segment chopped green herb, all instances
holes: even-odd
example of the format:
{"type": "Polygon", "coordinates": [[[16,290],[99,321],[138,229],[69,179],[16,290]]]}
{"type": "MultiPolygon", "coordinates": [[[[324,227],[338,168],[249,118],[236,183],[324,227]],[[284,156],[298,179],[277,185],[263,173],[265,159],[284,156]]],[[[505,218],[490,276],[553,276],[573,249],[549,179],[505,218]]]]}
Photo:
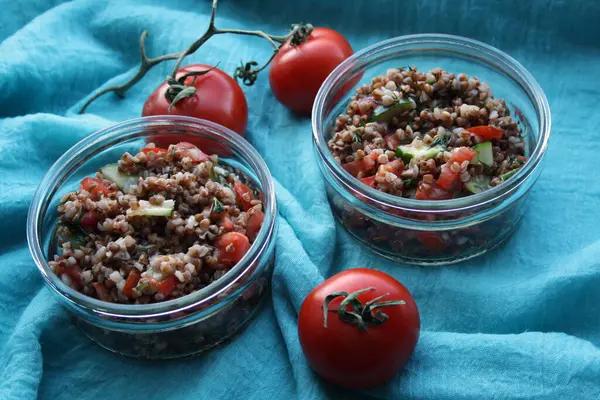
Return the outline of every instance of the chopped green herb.
{"type": "Polygon", "coordinates": [[[213,197],[212,212],[216,214],[220,214],[221,213],[224,211],[224,207],[222,203],[215,197],[213,197]]]}
{"type": "Polygon", "coordinates": [[[442,135],[438,134],[438,135],[430,145],[432,147],[437,146],[441,146],[445,148],[448,144],[451,138],[452,137],[448,134],[444,134],[442,135]]]}
{"type": "Polygon", "coordinates": [[[368,121],[361,121],[359,125],[359,127],[365,127],[367,122],[368,121]]]}
{"type": "Polygon", "coordinates": [[[360,135],[356,132],[354,133],[354,137],[353,141],[356,143],[360,143],[359,144],[361,143],[361,139],[360,135]]]}
{"type": "Polygon", "coordinates": [[[136,291],[141,293],[142,292],[149,286],[147,285],[149,284],[140,282],[135,288],[136,291]]]}
{"type": "Polygon", "coordinates": [[[410,188],[416,185],[417,181],[417,179],[415,178],[411,178],[402,181],[404,186],[404,188],[410,188]]]}

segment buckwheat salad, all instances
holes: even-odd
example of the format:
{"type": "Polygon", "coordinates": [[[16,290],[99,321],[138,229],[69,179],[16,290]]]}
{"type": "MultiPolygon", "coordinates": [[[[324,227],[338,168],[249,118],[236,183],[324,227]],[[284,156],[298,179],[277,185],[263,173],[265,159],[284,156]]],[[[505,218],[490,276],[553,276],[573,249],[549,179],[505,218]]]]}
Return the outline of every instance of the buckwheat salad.
{"type": "Polygon", "coordinates": [[[58,207],[58,223],[55,236],[59,250],[49,265],[64,283],[85,294],[108,302],[138,304],[158,302],[183,296],[203,288],[220,278],[238,262],[251,247],[263,222],[262,195],[243,174],[228,166],[220,165],[217,155],[209,156],[190,143],[182,142],[165,149],[156,147],[151,143],[134,155],[125,153],[117,163],[107,165],[99,170],[94,177],[85,178],[77,191],[66,194],[58,207]]]}
{"type": "Polygon", "coordinates": [[[398,196],[423,200],[440,200],[461,197],[479,193],[501,184],[517,172],[525,162],[525,145],[519,123],[512,118],[504,100],[494,98],[489,85],[463,73],[456,75],[437,67],[424,73],[413,67],[389,70],[358,89],[344,113],[337,118],[333,135],[328,144],[330,151],[345,170],[368,186],[398,196]]]}

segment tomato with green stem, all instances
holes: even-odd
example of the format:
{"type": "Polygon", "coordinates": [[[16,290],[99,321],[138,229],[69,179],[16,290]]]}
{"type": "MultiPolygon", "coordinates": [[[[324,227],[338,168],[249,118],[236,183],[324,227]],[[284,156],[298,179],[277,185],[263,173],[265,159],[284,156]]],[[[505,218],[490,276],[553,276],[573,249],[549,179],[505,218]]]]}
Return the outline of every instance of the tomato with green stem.
{"type": "MultiPolygon", "coordinates": [[[[179,69],[176,78],[182,82],[181,86],[194,87],[195,91],[188,97],[184,97],[172,105],[174,99],[176,95],[168,82],[163,82],[147,99],[142,111],[142,116],[181,115],[208,120],[224,126],[245,137],[248,118],[248,108],[245,96],[241,88],[233,78],[223,71],[210,65],[200,64],[192,64],[179,69]],[[183,77],[188,74],[205,73],[201,75],[183,77]]],[[[148,142],[154,142],[157,146],[166,148],[170,144],[174,144],[184,141],[191,142],[206,152],[226,156],[231,153],[225,146],[213,140],[197,136],[174,134],[158,134],[149,138],[148,142]]]]}
{"type": "Polygon", "coordinates": [[[382,384],[394,376],[408,360],[413,352],[417,343],[420,331],[420,316],[415,302],[409,291],[398,281],[385,273],[370,269],[358,268],[344,271],[330,278],[319,285],[308,294],[301,307],[298,322],[298,331],[300,343],[309,363],[316,373],[329,382],[348,388],[369,388],[382,384]]]}
{"type": "MultiPolygon", "coordinates": [[[[353,54],[353,50],[350,44],[340,33],[328,28],[315,28],[309,27],[310,33],[301,43],[295,44],[291,40],[282,46],[273,58],[269,72],[269,81],[273,93],[279,102],[298,115],[310,115],[315,98],[319,89],[329,74],[342,62],[353,54]]],[[[360,78],[360,74],[348,82],[336,95],[342,97],[360,78]]]]}

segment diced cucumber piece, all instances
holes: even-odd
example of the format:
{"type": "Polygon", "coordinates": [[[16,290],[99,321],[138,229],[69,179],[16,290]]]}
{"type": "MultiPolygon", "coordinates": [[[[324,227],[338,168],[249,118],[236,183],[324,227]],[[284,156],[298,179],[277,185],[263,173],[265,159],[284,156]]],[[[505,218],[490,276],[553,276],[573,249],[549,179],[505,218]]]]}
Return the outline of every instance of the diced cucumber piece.
{"type": "Polygon", "coordinates": [[[396,152],[396,156],[403,159],[404,162],[408,162],[413,158],[419,159],[426,160],[436,157],[438,153],[445,151],[444,147],[439,145],[437,146],[427,146],[417,147],[412,144],[408,145],[402,145],[397,147],[396,152]]]}
{"type": "Polygon", "coordinates": [[[130,175],[122,173],[118,169],[118,164],[109,164],[101,168],[100,167],[100,171],[105,178],[113,182],[125,193],[129,193],[131,186],[136,185],[139,177],[136,175],[130,175]]]}
{"type": "Polygon", "coordinates": [[[470,192],[476,194],[487,190],[491,187],[490,185],[491,179],[486,176],[479,175],[477,176],[473,176],[469,181],[465,183],[465,188],[470,192]]]}
{"type": "Polygon", "coordinates": [[[389,106],[381,106],[376,107],[372,115],[372,120],[376,122],[387,122],[391,121],[393,117],[399,114],[404,111],[412,109],[416,105],[412,99],[408,98],[400,98],[393,104],[389,106]]]}
{"type": "Polygon", "coordinates": [[[174,210],[175,204],[175,200],[166,200],[160,205],[154,205],[149,202],[144,200],[139,200],[139,207],[135,210],[131,209],[127,210],[127,216],[161,216],[166,217],[171,215],[174,210]]]}
{"type": "Polygon", "coordinates": [[[476,155],[472,162],[474,165],[479,163],[488,166],[493,166],[493,157],[492,142],[484,142],[471,147],[476,153],[476,155]]]}
{"type": "Polygon", "coordinates": [[[517,173],[520,169],[521,168],[517,168],[515,169],[510,171],[502,175],[501,178],[504,181],[508,180],[510,178],[517,173]]]}

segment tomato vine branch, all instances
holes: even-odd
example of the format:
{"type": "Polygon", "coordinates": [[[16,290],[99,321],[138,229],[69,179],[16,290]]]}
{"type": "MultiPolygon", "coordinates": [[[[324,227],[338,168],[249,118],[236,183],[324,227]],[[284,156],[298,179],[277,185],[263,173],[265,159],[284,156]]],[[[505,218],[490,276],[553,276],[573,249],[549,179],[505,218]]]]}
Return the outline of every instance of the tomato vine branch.
{"type": "Polygon", "coordinates": [[[264,69],[270,62],[281,46],[291,38],[295,45],[296,41],[302,42],[312,30],[311,24],[303,25],[299,24],[293,25],[289,34],[283,36],[271,35],[259,30],[220,29],[215,26],[215,22],[218,0],[213,0],[209,25],[204,34],[186,49],[180,52],[167,54],[158,57],[152,58],[147,57],[145,49],[145,41],[148,35],[148,31],[144,30],[140,37],[140,64],[136,74],[127,81],[121,84],[107,87],[91,96],[83,105],[79,111],[80,114],[84,113],[89,105],[100,97],[110,92],[115,92],[119,97],[123,98],[126,92],[144,77],[151,68],[165,61],[176,60],[172,73],[170,74],[170,78],[175,79],[177,72],[186,56],[191,55],[213,36],[230,33],[231,34],[261,37],[269,42],[274,47],[274,53],[268,61],[263,67],[256,69],[249,68],[250,80],[253,84],[256,78],[256,74],[264,69]]]}

